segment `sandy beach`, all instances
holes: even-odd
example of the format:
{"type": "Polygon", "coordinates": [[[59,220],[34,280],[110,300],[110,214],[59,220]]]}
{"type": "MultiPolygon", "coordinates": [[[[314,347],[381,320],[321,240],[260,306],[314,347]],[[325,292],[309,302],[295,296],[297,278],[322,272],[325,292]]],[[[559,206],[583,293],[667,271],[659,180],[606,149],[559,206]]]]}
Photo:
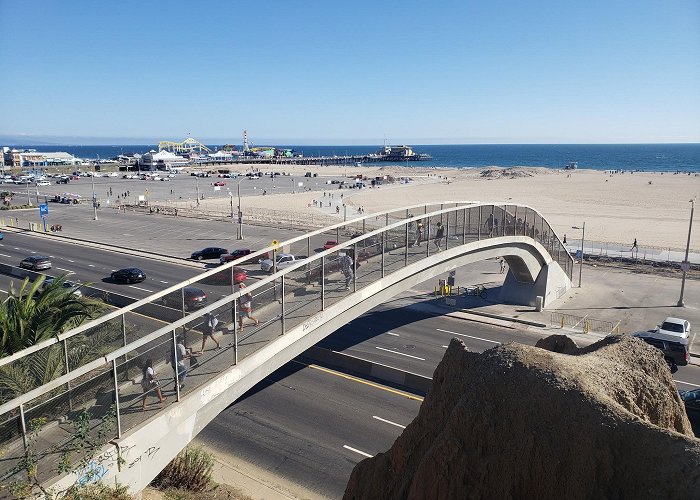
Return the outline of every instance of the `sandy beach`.
{"type": "MultiPolygon", "coordinates": [[[[588,170],[567,171],[536,167],[492,168],[472,169],[402,167],[284,166],[282,170],[301,176],[310,170],[320,177],[335,175],[352,177],[360,173],[369,178],[387,175],[414,178],[409,184],[387,184],[374,188],[337,190],[337,186],[327,186],[330,190],[344,193],[343,201],[356,216],[356,207],[363,207],[366,213],[418,203],[462,200],[471,201],[526,204],[536,209],[546,217],[560,236],[566,234],[568,239],[580,238],[580,231],[571,228],[586,222],[586,240],[632,245],[635,238],[640,246],[678,249],[685,248],[690,214],[689,200],[700,193],[700,178],[699,174],[622,173],[588,170]]],[[[301,212],[320,212],[311,202],[320,197],[317,190],[292,194],[274,194],[266,196],[246,197],[242,204],[244,208],[276,208],[301,212]]],[[[208,199],[206,205],[225,210],[226,199],[208,199]]],[[[691,241],[691,249],[698,250],[698,226],[691,241]]],[[[244,173],[247,168],[239,165],[233,169],[244,173]]]]}

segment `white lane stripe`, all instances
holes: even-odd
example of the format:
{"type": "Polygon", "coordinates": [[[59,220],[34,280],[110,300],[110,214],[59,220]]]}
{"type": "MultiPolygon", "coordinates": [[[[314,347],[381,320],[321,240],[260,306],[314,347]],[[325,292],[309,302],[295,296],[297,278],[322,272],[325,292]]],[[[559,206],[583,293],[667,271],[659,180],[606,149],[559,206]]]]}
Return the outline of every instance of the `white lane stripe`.
{"type": "Polygon", "coordinates": [[[441,346],[444,348],[448,348],[449,347],[445,345],[441,346]]]}
{"type": "Polygon", "coordinates": [[[405,426],[392,421],[384,419],[378,416],[373,416],[372,418],[376,419],[383,422],[399,427],[404,429],[407,427],[405,426]]]}
{"type": "Polygon", "coordinates": [[[678,383],[679,383],[695,387],[700,387],[700,385],[688,382],[686,382],[679,380],[674,380],[678,383]]]}
{"type": "Polygon", "coordinates": [[[398,336],[400,335],[392,332],[387,332],[388,335],[394,336],[398,336]]]}
{"type": "Polygon", "coordinates": [[[89,267],[93,267],[94,269],[95,265],[92,264],[88,264],[89,267]]]}
{"type": "Polygon", "coordinates": [[[68,260],[68,262],[74,263],[75,261],[70,259],[66,259],[68,260]]]}
{"type": "Polygon", "coordinates": [[[0,256],[6,257],[8,258],[12,258],[12,256],[4,254],[0,254],[0,256]]]}
{"type": "Polygon", "coordinates": [[[73,272],[73,271],[68,269],[57,267],[55,268],[59,270],[65,271],[72,274],[73,272]]]}
{"type": "Polygon", "coordinates": [[[166,281],[161,281],[163,280],[159,281],[164,284],[168,284],[168,282],[166,281]]]}
{"type": "Polygon", "coordinates": [[[500,342],[491,340],[478,337],[464,334],[445,330],[439,329],[435,329],[438,331],[442,332],[461,336],[474,339],[483,341],[500,345],[502,343],[500,342]]]}
{"type": "Polygon", "coordinates": [[[148,289],[137,287],[138,286],[129,285],[129,287],[143,291],[151,293],[153,293],[153,291],[148,289]]]}
{"type": "Polygon", "coordinates": [[[351,447],[347,445],[343,445],[343,448],[347,449],[354,452],[364,456],[367,457],[371,458],[374,456],[372,455],[367,453],[351,447]]]}
{"type": "Polygon", "coordinates": [[[395,350],[383,348],[381,347],[375,346],[375,348],[385,351],[404,356],[424,361],[426,359],[415,356],[410,355],[395,351],[395,350]]]}

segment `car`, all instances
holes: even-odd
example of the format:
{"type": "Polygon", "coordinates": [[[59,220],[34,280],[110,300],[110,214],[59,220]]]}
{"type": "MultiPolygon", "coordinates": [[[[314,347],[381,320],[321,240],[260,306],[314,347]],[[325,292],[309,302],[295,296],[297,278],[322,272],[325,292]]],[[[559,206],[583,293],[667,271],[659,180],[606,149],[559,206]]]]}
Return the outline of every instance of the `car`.
{"type": "Polygon", "coordinates": [[[44,256],[35,255],[27,257],[20,262],[20,267],[23,268],[30,269],[34,271],[42,270],[51,269],[52,265],[50,258],[44,256]]]}
{"type": "Polygon", "coordinates": [[[4,234],[1,230],[0,232],[0,240],[3,240],[4,238],[4,234]]]}
{"type": "Polygon", "coordinates": [[[169,175],[168,177],[163,177],[158,179],[158,180],[163,181],[170,181],[169,175]]]}
{"type": "MultiPolygon", "coordinates": [[[[79,288],[81,285],[71,281],[64,280],[61,286],[66,289],[73,289],[72,294],[77,297],[82,297],[83,294],[79,288]]],[[[52,277],[47,277],[42,284],[40,290],[43,294],[44,290],[56,282],[56,278],[52,277]]]]}
{"type": "Polygon", "coordinates": [[[165,306],[181,309],[183,302],[183,295],[184,297],[184,307],[186,311],[194,310],[203,307],[207,303],[208,295],[204,291],[198,288],[190,286],[185,286],[182,291],[178,290],[166,295],[161,298],[161,303],[165,306]]]}
{"type": "Polygon", "coordinates": [[[42,186],[50,186],[51,184],[51,182],[44,180],[36,182],[36,185],[37,187],[42,186]]]}
{"type": "Polygon", "coordinates": [[[222,254],[228,254],[228,250],[224,248],[218,247],[208,247],[201,250],[193,252],[191,255],[191,259],[195,260],[214,259],[219,259],[222,254]]]}
{"type": "Polygon", "coordinates": [[[111,273],[111,277],[112,281],[119,282],[123,282],[127,284],[134,283],[143,282],[147,277],[145,273],[141,270],[137,268],[124,268],[118,270],[111,273]]]}
{"type": "Polygon", "coordinates": [[[696,390],[684,391],[679,391],[679,394],[685,405],[686,411],[700,412],[700,389],[694,389],[696,390]]]}
{"type": "Polygon", "coordinates": [[[215,186],[221,187],[226,185],[226,183],[222,181],[218,181],[212,184],[215,186]]]}
{"type": "Polygon", "coordinates": [[[657,327],[657,333],[675,336],[683,338],[688,338],[691,328],[690,322],[687,320],[671,317],[667,317],[660,326],[657,327]]]}
{"type": "MultiPolygon", "coordinates": [[[[253,251],[249,249],[232,249],[230,253],[221,255],[219,259],[221,264],[232,261],[253,253],[253,251]]],[[[258,263],[262,260],[269,258],[269,253],[264,254],[241,262],[241,264],[248,263],[258,263]]]]}
{"type": "Polygon", "coordinates": [[[67,177],[62,177],[57,179],[56,184],[68,184],[70,181],[71,180],[67,177]]]}
{"type": "Polygon", "coordinates": [[[324,250],[327,250],[336,246],[337,246],[338,242],[337,240],[333,239],[329,240],[327,240],[323,247],[324,250]]]}

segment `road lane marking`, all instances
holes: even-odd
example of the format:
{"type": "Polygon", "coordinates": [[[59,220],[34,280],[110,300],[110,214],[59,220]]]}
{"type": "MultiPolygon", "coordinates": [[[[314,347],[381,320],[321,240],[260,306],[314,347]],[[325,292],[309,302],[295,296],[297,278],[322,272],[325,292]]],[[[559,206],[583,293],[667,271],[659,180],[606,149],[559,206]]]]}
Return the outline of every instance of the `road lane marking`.
{"type": "Polygon", "coordinates": [[[688,382],[686,382],[679,380],[674,380],[678,383],[679,383],[695,387],[700,387],[700,385],[688,382]]]}
{"type": "Polygon", "coordinates": [[[461,336],[474,339],[483,341],[500,345],[502,343],[500,342],[491,340],[465,334],[450,331],[439,329],[435,329],[438,331],[442,332],[461,336]]]}
{"type": "Polygon", "coordinates": [[[8,258],[12,258],[12,256],[4,254],[0,254],[0,256],[6,257],[8,258]]]}
{"type": "Polygon", "coordinates": [[[444,348],[448,348],[450,346],[443,345],[442,347],[444,348]]]}
{"type": "Polygon", "coordinates": [[[375,348],[381,350],[408,357],[424,361],[426,359],[415,356],[407,354],[406,354],[393,350],[375,346],[375,348]]]}
{"type": "Polygon", "coordinates": [[[374,456],[372,455],[357,449],[351,447],[347,445],[343,445],[343,448],[347,449],[356,453],[362,455],[366,457],[371,458],[374,456]]]}
{"type": "Polygon", "coordinates": [[[401,335],[391,332],[387,332],[388,335],[395,336],[399,336],[401,335]]]}
{"type": "Polygon", "coordinates": [[[68,262],[74,263],[75,261],[70,259],[66,259],[68,260],[68,262]]]}
{"type": "Polygon", "coordinates": [[[161,281],[163,280],[159,281],[164,284],[168,284],[168,282],[166,281],[161,281]]]}
{"type": "Polygon", "coordinates": [[[384,386],[376,383],[370,382],[354,376],[349,375],[333,370],[316,365],[303,363],[299,361],[293,360],[291,361],[314,369],[319,370],[329,374],[333,375],[366,385],[395,394],[405,397],[409,399],[422,402],[424,398],[409,393],[384,386]]]}
{"type": "Polygon", "coordinates": [[[68,269],[57,267],[56,268],[56,269],[68,272],[69,273],[73,274],[73,271],[72,271],[68,269]]]}
{"type": "Polygon", "coordinates": [[[407,427],[405,426],[392,421],[384,419],[378,416],[374,416],[374,414],[372,418],[398,427],[405,429],[407,427]]]}
{"type": "Polygon", "coordinates": [[[143,291],[151,293],[155,293],[152,290],[146,289],[131,285],[129,285],[129,287],[143,291]]]}

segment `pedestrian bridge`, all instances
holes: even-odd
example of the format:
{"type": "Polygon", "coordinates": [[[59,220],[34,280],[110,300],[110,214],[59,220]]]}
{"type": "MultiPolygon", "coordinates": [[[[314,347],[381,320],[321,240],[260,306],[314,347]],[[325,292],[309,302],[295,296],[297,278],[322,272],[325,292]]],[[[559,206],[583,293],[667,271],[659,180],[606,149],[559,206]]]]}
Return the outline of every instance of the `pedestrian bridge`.
{"type": "Polygon", "coordinates": [[[99,480],[126,485],[138,492],[214,417],[262,379],[352,319],[421,282],[437,277],[465,264],[501,256],[510,264],[500,297],[503,301],[533,306],[539,296],[547,306],[571,286],[572,259],[545,219],[529,206],[454,202],[410,207],[367,215],[282,242],[243,259],[247,260],[278,251],[310,256],[257,281],[249,279],[246,291],[253,296],[254,314],[261,324],[239,330],[235,322],[240,292],[234,284],[235,261],[211,270],[0,361],[0,376],[52,365],[59,378],[26,380],[12,388],[4,384],[0,398],[0,483],[7,484],[21,477],[28,457],[36,464],[36,479],[61,491],[73,484],[99,480]],[[210,312],[226,327],[219,338],[223,349],[206,351],[183,381],[168,364],[177,336],[184,336],[186,345],[199,349],[204,318],[210,312]],[[153,361],[166,402],[158,403],[152,394],[146,411],[142,410],[141,372],[147,358],[153,361]],[[218,287],[220,299],[194,311],[187,311],[184,286],[218,287]],[[349,290],[338,263],[341,252],[353,257],[349,290]],[[163,306],[163,296],[180,296],[180,307],[163,306]],[[328,250],[318,247],[331,238],[339,243],[328,250]],[[444,229],[444,237],[437,239],[438,222],[444,229]]]}

